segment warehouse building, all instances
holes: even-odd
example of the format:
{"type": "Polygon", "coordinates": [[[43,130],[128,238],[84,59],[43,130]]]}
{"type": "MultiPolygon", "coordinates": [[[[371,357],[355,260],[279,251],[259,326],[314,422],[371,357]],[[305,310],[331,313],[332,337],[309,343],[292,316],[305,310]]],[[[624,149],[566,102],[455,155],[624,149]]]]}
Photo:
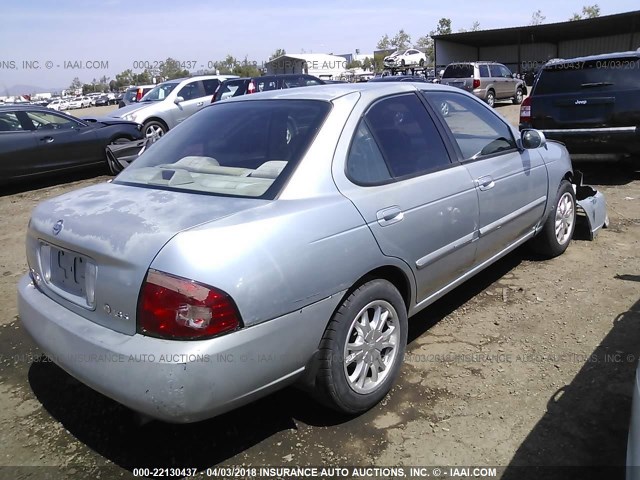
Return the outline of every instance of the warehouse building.
{"type": "Polygon", "coordinates": [[[537,70],[551,58],[571,58],[590,55],[639,49],[640,45],[640,10],[625,13],[575,21],[460,33],[434,36],[434,60],[439,69],[452,62],[467,61],[497,61],[509,67],[513,72],[522,74],[537,70]]]}

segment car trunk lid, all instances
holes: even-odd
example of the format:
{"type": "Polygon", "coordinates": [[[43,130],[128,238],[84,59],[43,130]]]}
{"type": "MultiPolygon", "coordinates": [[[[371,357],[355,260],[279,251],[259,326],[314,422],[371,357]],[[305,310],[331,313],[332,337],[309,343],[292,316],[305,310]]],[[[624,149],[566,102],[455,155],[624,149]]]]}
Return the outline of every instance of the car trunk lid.
{"type": "Polygon", "coordinates": [[[39,287],[49,297],[88,320],[120,332],[131,335],[136,332],[136,314],[139,292],[149,266],[162,247],[178,232],[263,204],[264,200],[223,197],[114,184],[102,184],[58,197],[41,204],[33,211],[27,235],[27,258],[34,275],[40,279],[39,287]]]}

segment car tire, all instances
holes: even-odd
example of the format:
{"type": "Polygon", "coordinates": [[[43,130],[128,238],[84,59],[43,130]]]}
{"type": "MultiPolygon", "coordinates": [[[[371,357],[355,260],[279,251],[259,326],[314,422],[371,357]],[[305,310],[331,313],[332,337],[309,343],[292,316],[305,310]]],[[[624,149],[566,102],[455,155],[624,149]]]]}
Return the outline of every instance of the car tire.
{"type": "Polygon", "coordinates": [[[373,407],[388,393],[397,377],[402,363],[407,341],[407,315],[405,303],[400,293],[390,282],[380,279],[375,279],[361,285],[346,298],[333,316],[326,329],[320,344],[318,355],[319,366],[315,382],[317,397],[322,403],[342,413],[355,414],[363,412],[373,407]],[[358,351],[361,361],[354,360],[358,357],[358,351]]]}
{"type": "Polygon", "coordinates": [[[162,136],[169,130],[164,123],[154,120],[144,122],[142,130],[146,138],[156,137],[157,138],[162,136]]]}
{"type": "Polygon", "coordinates": [[[552,208],[540,232],[530,242],[530,246],[533,251],[539,255],[547,259],[556,257],[564,253],[568,246],[575,230],[576,218],[576,202],[575,193],[573,187],[569,181],[563,180],[560,185],[552,208]]]}
{"type": "Polygon", "coordinates": [[[403,58],[401,61],[401,67],[403,67],[404,69],[405,65],[405,61],[403,58]]]}
{"type": "Polygon", "coordinates": [[[420,67],[424,67],[425,61],[424,59],[420,59],[419,64],[420,67]]]}
{"type": "Polygon", "coordinates": [[[516,93],[513,99],[513,104],[514,104],[518,105],[522,103],[524,96],[524,95],[523,91],[519,86],[516,91],[516,93]]]}
{"type": "Polygon", "coordinates": [[[486,99],[485,100],[488,105],[492,108],[494,108],[495,104],[495,94],[493,90],[489,90],[487,93],[486,99]]]}

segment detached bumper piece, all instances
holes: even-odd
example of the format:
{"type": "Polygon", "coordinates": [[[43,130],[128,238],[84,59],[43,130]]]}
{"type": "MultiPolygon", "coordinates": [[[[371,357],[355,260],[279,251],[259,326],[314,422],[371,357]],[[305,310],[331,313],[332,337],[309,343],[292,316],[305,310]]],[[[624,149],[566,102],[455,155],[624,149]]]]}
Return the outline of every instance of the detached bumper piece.
{"type": "Polygon", "coordinates": [[[574,188],[576,196],[577,206],[577,219],[589,234],[589,240],[593,240],[601,228],[606,228],[609,224],[609,220],[606,207],[606,201],[604,195],[592,187],[587,185],[583,185],[583,174],[579,171],[574,171],[574,188]]]}

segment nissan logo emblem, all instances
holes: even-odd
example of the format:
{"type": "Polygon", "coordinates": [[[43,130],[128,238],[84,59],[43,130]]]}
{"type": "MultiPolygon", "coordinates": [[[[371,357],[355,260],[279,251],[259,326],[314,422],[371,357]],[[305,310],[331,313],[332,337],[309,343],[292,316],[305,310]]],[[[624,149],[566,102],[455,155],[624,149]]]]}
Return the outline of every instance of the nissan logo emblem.
{"type": "Polygon", "coordinates": [[[58,220],[53,227],[53,234],[56,235],[57,235],[62,231],[63,227],[63,220],[58,220]]]}

